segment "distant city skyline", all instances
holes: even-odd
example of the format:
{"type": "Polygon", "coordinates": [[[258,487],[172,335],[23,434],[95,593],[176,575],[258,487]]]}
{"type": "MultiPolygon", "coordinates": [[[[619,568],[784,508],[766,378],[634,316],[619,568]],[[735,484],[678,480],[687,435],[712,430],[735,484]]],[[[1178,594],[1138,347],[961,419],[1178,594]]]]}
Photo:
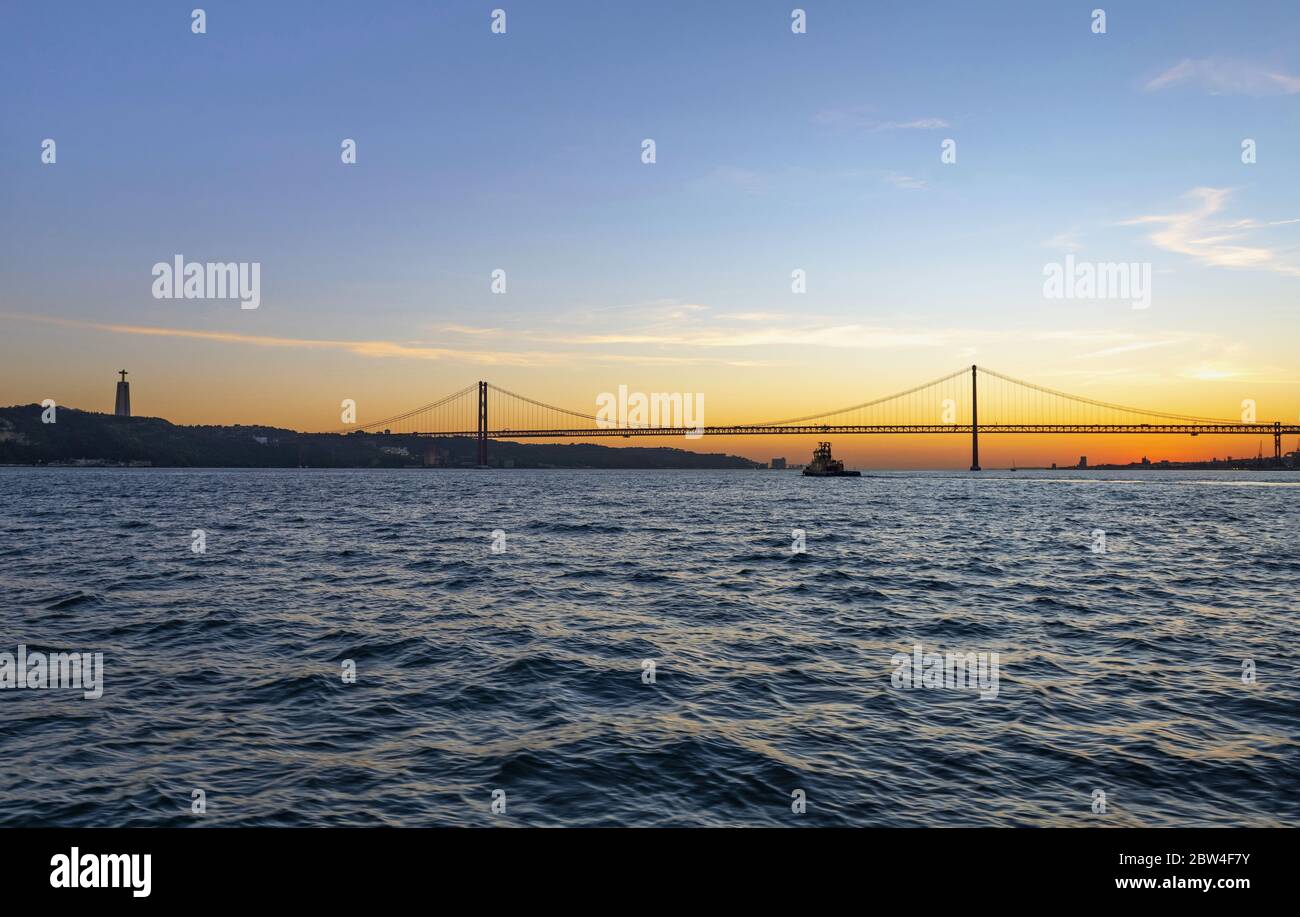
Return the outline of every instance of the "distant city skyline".
{"type": "MultiPolygon", "coordinates": [[[[807,4],[807,34],[791,32],[790,5],[730,3],[623,8],[588,2],[510,7],[507,34],[492,34],[488,7],[359,9],[342,3],[226,4],[208,10],[206,34],[192,34],[188,8],[26,5],[8,12],[0,69],[6,100],[0,221],[0,404],[43,401],[112,413],[108,379],[130,367],[132,412],[182,423],[242,423],[334,431],[342,399],[355,399],[361,421],[389,416],[482,379],[581,411],[617,388],[705,393],[710,418],[753,421],[868,400],[973,362],[1100,400],[1232,419],[1249,399],[1262,420],[1300,420],[1300,375],[1291,345],[1300,334],[1300,187],[1295,150],[1300,147],[1300,18],[1293,3],[1153,3],[1107,7],[1106,33],[1094,33],[1089,8],[1026,2],[881,8],[849,3],[807,4]],[[156,297],[154,265],[178,260],[259,266],[259,299],[156,297]],[[1044,278],[1073,264],[1137,266],[1149,303],[1131,291],[1104,299],[1071,284],[1053,299],[1044,278]],[[55,140],[56,161],[43,161],[44,141],[55,140]]],[[[1153,461],[1256,453],[1254,440],[1118,437],[989,440],[986,465],[1153,461]]],[[[961,467],[961,437],[896,441],[867,436],[835,442],[835,454],[856,467],[961,467]]],[[[789,440],[711,438],[658,444],[806,463],[805,448],[789,440]]]]}

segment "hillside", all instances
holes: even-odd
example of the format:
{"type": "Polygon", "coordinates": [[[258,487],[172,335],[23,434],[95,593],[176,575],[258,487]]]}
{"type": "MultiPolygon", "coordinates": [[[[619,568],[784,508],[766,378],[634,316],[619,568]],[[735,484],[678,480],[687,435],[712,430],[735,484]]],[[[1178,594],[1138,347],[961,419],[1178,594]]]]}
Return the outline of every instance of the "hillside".
{"type": "MultiPolygon", "coordinates": [[[[42,424],[39,404],[0,408],[0,464],[144,464],[167,467],[344,467],[473,466],[476,442],[468,438],[437,438],[374,434],[315,434],[262,426],[181,426],[159,418],[123,417],[59,407],[55,424],[42,424]]],[[[587,443],[541,444],[493,441],[489,446],[489,465],[523,468],[742,469],[755,467],[751,460],[717,453],[707,454],[665,447],[609,447],[587,443]]]]}

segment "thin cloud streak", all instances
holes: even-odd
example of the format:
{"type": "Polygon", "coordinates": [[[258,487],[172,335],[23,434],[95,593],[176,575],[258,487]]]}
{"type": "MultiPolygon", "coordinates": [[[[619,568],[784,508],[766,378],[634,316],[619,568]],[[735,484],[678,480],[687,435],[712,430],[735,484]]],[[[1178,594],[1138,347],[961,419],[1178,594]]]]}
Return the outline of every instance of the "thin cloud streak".
{"type": "MultiPolygon", "coordinates": [[[[779,324],[764,328],[742,325],[634,329],[591,334],[549,334],[521,329],[519,336],[562,346],[607,347],[630,345],[710,349],[804,346],[837,349],[915,351],[947,348],[958,349],[972,341],[987,345],[1023,342],[1029,340],[1091,346],[1093,350],[1074,356],[1078,359],[1091,359],[1156,348],[1175,347],[1194,348],[1201,353],[1222,353],[1235,347],[1216,335],[1199,332],[1167,332],[1156,338],[1146,338],[1134,333],[1075,329],[1028,333],[1022,329],[989,330],[960,327],[925,328],[891,327],[865,324],[825,323],[809,327],[806,318],[797,328],[779,324]]],[[[749,322],[771,319],[788,320],[793,317],[774,313],[720,314],[720,320],[733,320],[743,315],[749,322]]]]}
{"type": "Polygon", "coordinates": [[[229,332],[103,323],[10,313],[4,313],[7,318],[120,334],[175,338],[278,348],[340,350],[367,357],[396,357],[426,360],[459,360],[479,363],[529,366],[552,362],[538,360],[534,355],[508,352],[468,351],[380,340],[352,341],[280,337],[229,332]]]}
{"type": "Polygon", "coordinates": [[[873,130],[878,131],[903,130],[931,130],[947,128],[951,126],[946,120],[939,118],[920,118],[907,121],[885,121],[874,125],[873,130]]]}
{"type": "Polygon", "coordinates": [[[827,109],[817,112],[812,119],[819,124],[834,126],[845,126],[866,129],[875,132],[882,132],[902,130],[934,130],[947,128],[952,126],[947,120],[936,117],[923,117],[906,120],[878,120],[868,117],[871,108],[849,108],[845,109],[827,109]]]}
{"type": "Polygon", "coordinates": [[[1186,196],[1193,202],[1190,210],[1169,214],[1143,216],[1124,221],[1119,225],[1154,225],[1160,227],[1149,235],[1149,240],[1159,248],[1188,256],[1210,266],[1244,269],[1266,270],[1293,276],[1300,276],[1300,267],[1285,259],[1279,251],[1264,246],[1242,244],[1248,234],[1266,225],[1249,218],[1220,223],[1215,218],[1224,208],[1231,194],[1230,189],[1202,187],[1191,190],[1186,196]]]}
{"type": "Polygon", "coordinates": [[[1102,357],[1106,357],[1169,346],[1176,344],[1174,340],[1164,339],[1166,340],[1143,341],[1125,344],[1088,353],[1080,357],[1084,359],[1102,357]]]}
{"type": "Polygon", "coordinates": [[[810,327],[781,325],[754,328],[751,324],[619,331],[569,335],[457,326],[458,333],[473,336],[488,332],[532,344],[557,345],[558,349],[481,351],[429,346],[418,342],[328,340],[97,322],[26,314],[0,313],[0,317],[115,334],[181,339],[248,346],[306,350],[333,350],[376,359],[409,359],[523,367],[570,367],[581,364],[609,365],[767,367],[789,365],[789,359],[769,359],[738,355],[723,357],[715,351],[735,352],[743,349],[803,347],[869,351],[930,351],[948,349],[958,352],[973,340],[983,345],[1034,340],[1093,345],[1094,350],[1076,355],[1074,359],[1106,358],[1132,352],[1177,346],[1194,348],[1200,359],[1226,356],[1233,348],[1215,335],[1166,333],[1155,339],[1123,332],[1063,331],[1028,333],[1019,329],[994,330],[962,328],[900,328],[854,323],[828,323],[810,327]],[[593,348],[614,348],[627,346],[653,349],[648,353],[593,352],[593,348]],[[653,353],[654,348],[669,349],[669,353],[653,353]]]}
{"type": "Polygon", "coordinates": [[[1076,231],[1072,230],[1059,233],[1041,243],[1041,247],[1055,251],[1062,251],[1076,253],[1082,250],[1083,246],[1078,240],[1076,231]]]}
{"type": "Polygon", "coordinates": [[[883,177],[885,181],[895,187],[906,190],[925,190],[928,186],[928,181],[903,174],[890,172],[883,177]]]}
{"type": "Polygon", "coordinates": [[[1222,58],[1184,59],[1148,82],[1144,87],[1147,92],[1158,91],[1190,83],[1215,95],[1242,95],[1259,96],[1300,93],[1300,77],[1267,68],[1251,62],[1222,58]]]}
{"type": "MultiPolygon", "coordinates": [[[[695,365],[760,366],[775,365],[763,361],[743,360],[720,360],[701,357],[646,355],[597,354],[544,351],[473,351],[380,340],[356,341],[278,337],[227,332],[102,323],[16,313],[0,313],[0,317],[117,334],[174,338],[261,347],[312,350],[335,350],[373,358],[394,358],[529,367],[569,366],[578,361],[656,365],[695,365]]],[[[473,333],[474,329],[462,329],[462,333],[473,333]]]]}

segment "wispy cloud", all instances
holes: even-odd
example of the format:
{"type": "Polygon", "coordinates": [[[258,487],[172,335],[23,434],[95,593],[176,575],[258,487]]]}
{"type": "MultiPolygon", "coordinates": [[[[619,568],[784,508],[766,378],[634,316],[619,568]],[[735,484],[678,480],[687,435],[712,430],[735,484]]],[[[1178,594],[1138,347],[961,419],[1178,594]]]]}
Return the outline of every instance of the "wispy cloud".
{"type": "Polygon", "coordinates": [[[1042,242],[1040,246],[1054,251],[1077,252],[1081,250],[1083,246],[1078,240],[1076,231],[1070,231],[1062,232],[1042,242]]]}
{"type": "Polygon", "coordinates": [[[474,338],[486,333],[499,337],[510,349],[486,350],[431,346],[420,341],[346,340],[289,337],[98,322],[25,314],[0,313],[0,317],[116,334],[178,339],[265,348],[338,351],[365,357],[551,368],[588,364],[690,366],[766,367],[790,364],[792,348],[805,348],[842,351],[902,352],[947,351],[957,354],[987,345],[1023,344],[1026,340],[1052,342],[1070,349],[1092,347],[1092,351],[1072,354],[1078,360],[1102,359],[1157,348],[1177,348],[1185,358],[1210,362],[1232,358],[1234,348],[1218,336],[1171,332],[1152,338],[1126,332],[1077,329],[1045,332],[945,326],[871,324],[789,313],[739,312],[675,322],[655,322],[600,331],[454,326],[458,332],[474,338]]]}
{"type": "Polygon", "coordinates": [[[521,352],[468,350],[428,346],[418,342],[403,342],[380,340],[338,340],[284,337],[217,331],[172,328],[156,326],[99,323],[79,320],[11,313],[5,313],[2,317],[127,335],[174,338],[272,348],[343,351],[366,357],[393,357],[427,360],[446,360],[490,364],[521,365],[548,365],[558,361],[548,359],[546,354],[521,352]]]}
{"type": "Polygon", "coordinates": [[[1081,355],[1081,359],[1107,357],[1171,346],[1178,342],[1171,339],[1163,339],[1161,340],[1141,340],[1106,348],[1081,355]]]}
{"type": "Polygon", "coordinates": [[[496,336],[501,334],[501,329],[490,327],[477,327],[451,323],[429,326],[434,330],[442,333],[478,336],[496,336]]]}
{"type": "MultiPolygon", "coordinates": [[[[723,359],[675,354],[621,354],[533,349],[487,351],[429,346],[423,343],[379,340],[338,340],[288,337],[138,325],[103,323],[17,313],[0,313],[0,318],[19,320],[116,334],[181,339],[257,347],[305,350],[333,350],[371,358],[390,358],[528,367],[568,367],[578,362],[597,363],[622,363],[646,365],[690,365],[709,364],[733,366],[766,366],[768,362],[744,359],[723,359]]],[[[459,334],[497,333],[497,329],[484,329],[457,325],[459,334]]],[[[575,338],[566,340],[568,344],[599,343],[599,336],[592,336],[590,340],[575,338]]],[[[524,333],[517,336],[532,342],[543,336],[524,333]]],[[[563,342],[560,337],[550,337],[549,343],[563,342]]],[[[633,336],[627,336],[629,342],[638,340],[633,336]]],[[[653,342],[654,338],[646,337],[645,342],[653,342]]]]}
{"type": "Polygon", "coordinates": [[[1236,369],[1219,365],[1209,365],[1194,367],[1183,371],[1183,377],[1199,381],[1225,381],[1244,378],[1253,374],[1249,371],[1236,369]]]}
{"type": "Polygon", "coordinates": [[[1201,187],[1193,189],[1185,196],[1191,201],[1190,209],[1170,214],[1142,216],[1122,222],[1121,225],[1153,225],[1159,227],[1148,236],[1152,243],[1165,250],[1189,256],[1204,264],[1219,267],[1273,271],[1293,276],[1300,276],[1300,268],[1287,252],[1258,244],[1245,244],[1246,239],[1268,224],[1249,218],[1224,221],[1216,217],[1225,207],[1231,195],[1230,189],[1201,187]]]}
{"type": "Polygon", "coordinates": [[[859,324],[837,324],[818,327],[774,326],[756,329],[715,328],[709,327],[658,332],[620,332],[572,336],[557,336],[546,339],[553,343],[579,345],[612,345],[621,344],[703,348],[736,348],[770,346],[813,346],[862,349],[906,349],[944,346],[950,343],[949,333],[918,330],[903,330],[859,324]]]}
{"type": "Polygon", "coordinates": [[[944,326],[893,325],[839,322],[823,317],[758,312],[719,314],[722,324],[661,325],[599,333],[550,333],[521,330],[521,337],[561,347],[606,348],[633,346],[644,348],[664,347],[681,354],[696,350],[730,350],[750,348],[817,348],[871,351],[915,351],[971,348],[972,342],[982,345],[1023,344],[1026,340],[1046,342],[1071,348],[1092,347],[1089,351],[1068,355],[1077,360],[1101,359],[1168,347],[1195,359],[1221,358],[1233,354],[1235,346],[1218,335],[1199,332],[1166,332],[1155,338],[1131,332],[1078,329],[1032,332],[1021,329],[996,329],[944,326]]]}
{"type": "Polygon", "coordinates": [[[908,130],[936,130],[950,127],[949,121],[939,118],[930,117],[914,119],[909,121],[885,121],[874,124],[871,129],[877,131],[908,130]]]}
{"type": "Polygon", "coordinates": [[[876,132],[906,130],[935,130],[951,127],[950,123],[944,119],[936,117],[922,117],[905,120],[878,120],[873,116],[871,108],[842,108],[821,110],[814,115],[813,120],[823,125],[857,128],[876,132]]]}
{"type": "Polygon", "coordinates": [[[1146,91],[1157,91],[1183,85],[1192,85],[1216,95],[1246,95],[1257,96],[1300,93],[1300,78],[1253,62],[1222,58],[1184,59],[1149,81],[1145,86],[1146,91]]]}
{"type": "Polygon", "coordinates": [[[928,183],[925,179],[920,179],[900,173],[889,172],[884,175],[884,180],[888,183],[897,188],[908,190],[923,190],[928,187],[928,183]]]}
{"type": "Polygon", "coordinates": [[[722,313],[717,316],[719,319],[726,320],[750,322],[767,322],[789,320],[794,317],[788,313],[753,311],[748,312],[722,313]]]}
{"type": "Polygon", "coordinates": [[[709,307],[703,304],[683,302],[673,299],[659,299],[646,301],[599,306],[586,306],[567,309],[553,316],[553,322],[572,324],[588,324],[605,323],[615,320],[633,318],[644,321],[679,321],[707,311],[709,307]]]}

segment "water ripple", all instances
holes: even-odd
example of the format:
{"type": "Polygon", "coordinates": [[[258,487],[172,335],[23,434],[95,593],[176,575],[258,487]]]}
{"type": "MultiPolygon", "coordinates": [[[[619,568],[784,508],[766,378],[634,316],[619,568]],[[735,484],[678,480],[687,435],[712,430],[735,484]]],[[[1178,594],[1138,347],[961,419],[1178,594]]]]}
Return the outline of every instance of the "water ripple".
{"type": "Polygon", "coordinates": [[[1,690],[0,825],[189,825],[192,790],[207,793],[206,825],[1279,825],[1300,817],[1300,686],[1296,658],[1296,475],[1159,473],[871,474],[847,486],[773,472],[220,471],[0,469],[0,593],[0,650],[104,652],[104,696],[85,700],[79,691],[1,690]],[[1000,654],[997,696],[959,689],[894,687],[895,654],[926,651],[1000,654]],[[1108,815],[1091,813],[1095,789],[1106,791],[1108,815]],[[492,791],[507,792],[507,813],[492,814],[492,791]],[[207,553],[191,552],[192,530],[204,529],[207,553]],[[808,812],[792,814],[792,791],[804,790],[808,812]],[[807,553],[792,552],[794,530],[806,532],[807,553]],[[1094,530],[1106,532],[1106,553],[1094,553],[1094,530]]]}

